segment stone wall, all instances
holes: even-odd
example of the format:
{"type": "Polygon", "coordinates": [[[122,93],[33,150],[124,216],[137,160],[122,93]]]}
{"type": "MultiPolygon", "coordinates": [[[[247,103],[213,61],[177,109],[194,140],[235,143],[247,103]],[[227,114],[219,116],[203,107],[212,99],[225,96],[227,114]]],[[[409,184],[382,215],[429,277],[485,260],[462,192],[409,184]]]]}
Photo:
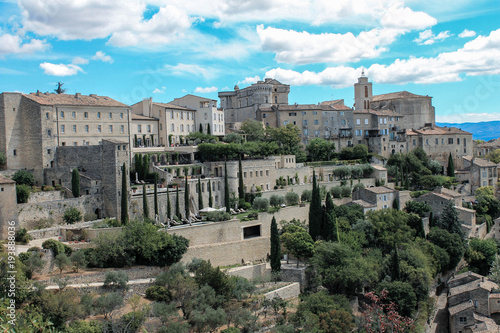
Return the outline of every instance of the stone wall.
{"type": "Polygon", "coordinates": [[[237,276],[245,278],[249,280],[254,280],[262,278],[266,276],[270,276],[270,268],[267,268],[266,262],[261,264],[253,265],[249,266],[245,266],[232,268],[227,271],[227,274],[231,276],[237,276]]]}
{"type": "Polygon", "coordinates": [[[40,219],[46,219],[51,221],[55,225],[63,224],[63,217],[64,213],[68,208],[73,207],[77,208],[83,216],[88,213],[94,213],[97,208],[98,210],[101,206],[100,198],[95,196],[88,195],[83,197],[52,201],[47,201],[35,203],[18,204],[17,209],[20,227],[23,227],[29,230],[35,229],[40,219]]]}
{"type": "Polygon", "coordinates": [[[32,204],[33,204],[50,201],[55,201],[64,200],[65,198],[64,193],[61,191],[48,191],[46,192],[34,192],[30,193],[29,198],[27,203],[32,204]]]}
{"type": "Polygon", "coordinates": [[[70,229],[81,228],[91,227],[96,223],[103,221],[104,220],[97,220],[91,221],[82,222],[71,224],[64,224],[48,228],[32,230],[28,231],[33,240],[40,239],[55,237],[59,237],[62,229],[66,228],[70,229]]]}
{"type": "Polygon", "coordinates": [[[176,234],[184,237],[190,240],[190,245],[187,252],[183,257],[182,262],[189,262],[194,258],[198,258],[211,261],[214,266],[225,266],[256,261],[265,261],[270,253],[270,225],[273,214],[277,221],[286,220],[288,221],[294,218],[304,220],[308,220],[308,203],[303,207],[294,206],[283,208],[274,214],[264,213],[259,213],[258,220],[243,222],[236,220],[199,224],[198,225],[174,227],[167,231],[171,234],[176,234]],[[243,228],[252,226],[260,226],[261,236],[248,239],[244,239],[243,234],[243,228]]]}
{"type": "Polygon", "coordinates": [[[267,293],[263,295],[265,298],[270,300],[274,298],[279,297],[283,299],[288,299],[298,297],[301,291],[299,282],[294,282],[296,283],[291,283],[291,284],[267,293]]]}

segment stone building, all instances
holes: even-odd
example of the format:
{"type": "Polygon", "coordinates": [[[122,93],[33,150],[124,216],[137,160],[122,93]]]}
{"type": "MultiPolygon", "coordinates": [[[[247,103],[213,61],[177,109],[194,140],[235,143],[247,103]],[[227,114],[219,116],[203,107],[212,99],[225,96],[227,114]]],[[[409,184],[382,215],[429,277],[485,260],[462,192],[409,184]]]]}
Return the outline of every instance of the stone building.
{"type": "Polygon", "coordinates": [[[158,145],[165,146],[180,144],[183,137],[189,134],[189,133],[197,131],[195,118],[196,110],[181,106],[168,103],[163,103],[153,102],[152,98],[148,98],[131,106],[132,112],[134,114],[158,119],[158,137],[159,135],[158,145]]]}
{"type": "Polygon", "coordinates": [[[241,89],[236,85],[233,91],[219,92],[218,95],[221,101],[221,106],[224,111],[226,125],[228,129],[232,131],[236,129],[240,123],[247,119],[256,119],[256,112],[259,107],[266,107],[288,105],[288,95],[290,91],[290,86],[273,79],[267,77],[264,81],[260,81],[245,88],[241,89]]]}
{"type": "Polygon", "coordinates": [[[78,146],[99,145],[103,139],[124,141],[129,142],[130,135],[129,128],[130,116],[129,107],[106,96],[98,96],[93,94],[86,96],[79,93],[74,95],[45,93],[40,92],[28,94],[4,92],[0,96],[0,151],[4,152],[7,158],[6,168],[11,170],[24,169],[32,170],[37,184],[42,184],[44,170],[52,168],[57,148],[65,146],[78,146]]]}
{"type": "Polygon", "coordinates": [[[288,124],[296,125],[300,130],[301,143],[306,146],[312,139],[317,138],[334,141],[336,144],[336,151],[344,147],[350,147],[353,145],[352,140],[352,125],[353,115],[352,110],[344,105],[343,100],[321,102],[319,105],[311,104],[282,105],[267,107],[259,107],[256,113],[256,120],[261,121],[266,126],[274,127],[285,126],[288,124]]]}
{"type": "Polygon", "coordinates": [[[208,130],[212,135],[219,136],[225,136],[225,126],[224,111],[217,108],[217,100],[209,99],[189,94],[182,97],[174,99],[170,104],[181,106],[191,109],[196,110],[196,115],[195,119],[196,123],[196,130],[199,130],[200,124],[203,129],[203,133],[208,133],[208,130]]]}
{"type": "Polygon", "coordinates": [[[448,296],[449,328],[451,333],[480,332],[498,332],[499,327],[492,318],[500,312],[500,294],[493,291],[499,288],[497,284],[478,274],[470,272],[466,272],[452,277],[448,282],[449,289],[448,296]]]}
{"type": "Polygon", "coordinates": [[[480,187],[490,186],[494,188],[494,193],[496,193],[498,186],[498,166],[494,163],[482,158],[477,158],[469,156],[463,156],[462,161],[463,169],[461,170],[466,172],[464,177],[460,177],[462,181],[467,181],[470,185],[472,194],[473,193],[480,187]]]}
{"type": "Polygon", "coordinates": [[[45,175],[44,183],[53,185],[60,184],[62,187],[71,188],[71,174],[73,169],[78,169],[80,173],[81,184],[80,187],[82,195],[89,194],[99,196],[102,206],[95,208],[95,214],[99,217],[119,217],[121,210],[121,197],[122,167],[125,162],[127,169],[127,179],[130,168],[129,164],[130,156],[128,141],[107,140],[103,139],[101,145],[66,147],[59,147],[54,157],[54,167],[46,170],[45,175]]]}
{"type": "Polygon", "coordinates": [[[473,151],[472,133],[470,133],[454,127],[444,127],[430,126],[417,129],[406,129],[407,143],[407,151],[413,150],[419,147],[423,149],[430,158],[439,161],[445,168],[448,164],[449,154],[451,153],[456,170],[462,167],[462,157],[471,155],[473,151]]]}
{"type": "Polygon", "coordinates": [[[133,147],[154,147],[158,145],[159,131],[159,121],[157,118],[134,114],[131,114],[131,124],[130,128],[131,136],[133,147]]]}
{"type": "Polygon", "coordinates": [[[360,189],[353,192],[353,203],[359,204],[369,210],[379,210],[393,208],[394,201],[399,199],[399,195],[397,190],[384,186],[377,187],[372,187],[360,189]]]}
{"type": "Polygon", "coordinates": [[[0,239],[6,239],[8,232],[9,222],[14,221],[17,227],[17,215],[16,206],[17,202],[16,195],[16,186],[14,181],[0,174],[0,239]]]}
{"type": "Polygon", "coordinates": [[[477,156],[484,157],[494,150],[500,149],[500,138],[496,139],[490,140],[489,141],[474,145],[474,156],[477,156]]]}

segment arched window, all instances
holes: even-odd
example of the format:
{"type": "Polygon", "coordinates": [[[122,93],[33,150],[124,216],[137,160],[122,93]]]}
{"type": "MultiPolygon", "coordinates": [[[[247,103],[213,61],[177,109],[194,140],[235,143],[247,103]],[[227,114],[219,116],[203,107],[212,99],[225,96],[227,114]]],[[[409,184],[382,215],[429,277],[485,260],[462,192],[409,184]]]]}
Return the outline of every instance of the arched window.
{"type": "Polygon", "coordinates": [[[364,87],[365,93],[365,98],[369,97],[368,96],[368,87],[366,86],[364,87]]]}

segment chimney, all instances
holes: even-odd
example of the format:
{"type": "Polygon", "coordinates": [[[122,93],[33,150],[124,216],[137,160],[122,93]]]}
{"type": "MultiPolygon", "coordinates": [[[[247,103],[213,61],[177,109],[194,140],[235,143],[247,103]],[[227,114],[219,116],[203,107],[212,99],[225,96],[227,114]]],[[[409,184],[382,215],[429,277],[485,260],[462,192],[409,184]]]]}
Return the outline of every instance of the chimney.
{"type": "Polygon", "coordinates": [[[40,96],[41,94],[42,93],[38,90],[37,89],[36,96],[40,96]]]}
{"type": "Polygon", "coordinates": [[[88,96],[96,98],[98,96],[95,94],[91,94],[88,96]]]}
{"type": "Polygon", "coordinates": [[[77,99],[81,98],[81,93],[76,93],[75,96],[75,98],[79,98],[77,99]]]}

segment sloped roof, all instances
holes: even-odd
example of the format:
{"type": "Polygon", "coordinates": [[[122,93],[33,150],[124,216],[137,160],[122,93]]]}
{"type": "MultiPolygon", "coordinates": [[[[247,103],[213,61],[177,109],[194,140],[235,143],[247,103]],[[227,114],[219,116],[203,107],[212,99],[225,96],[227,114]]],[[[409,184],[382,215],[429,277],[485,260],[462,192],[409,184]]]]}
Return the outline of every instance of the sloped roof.
{"type": "Polygon", "coordinates": [[[189,111],[197,111],[186,107],[180,106],[173,104],[169,103],[165,103],[153,102],[153,104],[158,106],[170,109],[182,110],[189,111]]]}
{"type": "Polygon", "coordinates": [[[376,187],[372,187],[366,188],[363,190],[369,191],[373,193],[379,194],[396,192],[396,190],[385,186],[380,186],[376,187]]]}
{"type": "Polygon", "coordinates": [[[53,106],[57,105],[76,106],[98,106],[117,107],[121,107],[128,108],[128,106],[109,97],[105,96],[98,96],[93,94],[89,95],[84,95],[78,94],[72,95],[66,94],[44,93],[37,93],[23,94],[23,96],[41,105],[46,105],[53,106]]]}
{"type": "Polygon", "coordinates": [[[344,100],[345,99],[336,99],[338,100],[324,101],[319,103],[319,105],[324,105],[329,106],[341,111],[348,111],[352,110],[351,108],[345,105],[344,100]]]}
{"type": "Polygon", "coordinates": [[[373,204],[364,200],[354,200],[349,203],[345,204],[348,205],[356,204],[364,208],[370,208],[377,207],[376,204],[373,204]]]}
{"type": "Polygon", "coordinates": [[[2,175],[0,175],[0,184],[13,184],[16,182],[14,181],[13,180],[2,175]]]}
{"type": "Polygon", "coordinates": [[[474,302],[473,304],[472,300],[468,300],[453,306],[449,307],[448,309],[451,316],[453,316],[463,311],[471,308],[474,309],[474,302]]]}
{"type": "Polygon", "coordinates": [[[463,159],[468,161],[472,162],[472,163],[482,167],[497,167],[497,164],[494,163],[483,158],[478,158],[470,156],[464,156],[463,159]]]}
{"type": "Polygon", "coordinates": [[[153,117],[150,117],[142,115],[132,114],[131,119],[134,120],[139,120],[154,121],[158,121],[158,119],[153,117]]]}
{"type": "Polygon", "coordinates": [[[432,98],[429,96],[417,95],[409,92],[407,91],[399,91],[401,92],[396,92],[378,95],[374,95],[371,100],[374,102],[385,100],[405,99],[416,98],[432,98]]]}
{"type": "Polygon", "coordinates": [[[472,133],[467,132],[455,127],[443,127],[434,126],[430,127],[424,127],[420,129],[415,129],[407,130],[407,135],[415,135],[419,134],[428,135],[444,135],[455,134],[472,135],[472,133]]]}

